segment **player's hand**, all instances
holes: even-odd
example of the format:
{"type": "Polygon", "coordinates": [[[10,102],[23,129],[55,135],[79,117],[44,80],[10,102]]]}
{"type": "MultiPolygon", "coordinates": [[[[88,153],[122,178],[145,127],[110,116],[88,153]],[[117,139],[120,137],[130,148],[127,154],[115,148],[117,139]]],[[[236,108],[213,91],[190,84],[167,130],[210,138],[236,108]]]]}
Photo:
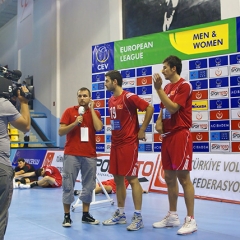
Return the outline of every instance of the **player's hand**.
{"type": "Polygon", "coordinates": [[[91,99],[89,103],[89,107],[90,109],[94,109],[95,102],[91,99]]]}
{"type": "Polygon", "coordinates": [[[140,129],[138,133],[138,138],[139,140],[146,141],[146,138],[145,131],[144,131],[140,129]]]}
{"type": "Polygon", "coordinates": [[[157,73],[156,73],[154,74],[153,75],[153,79],[154,87],[156,90],[160,90],[162,86],[163,81],[162,80],[161,76],[157,73]]]}
{"type": "Polygon", "coordinates": [[[159,134],[163,134],[164,133],[163,129],[163,125],[161,120],[157,120],[156,122],[155,129],[159,134]]]}

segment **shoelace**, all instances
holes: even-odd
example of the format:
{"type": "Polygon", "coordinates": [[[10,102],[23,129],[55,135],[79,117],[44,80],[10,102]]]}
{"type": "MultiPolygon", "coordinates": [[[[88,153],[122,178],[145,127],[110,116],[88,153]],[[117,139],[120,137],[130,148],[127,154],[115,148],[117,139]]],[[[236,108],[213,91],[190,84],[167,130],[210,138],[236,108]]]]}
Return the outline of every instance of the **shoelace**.
{"type": "Polygon", "coordinates": [[[188,228],[191,222],[191,219],[190,221],[186,221],[186,220],[185,218],[185,222],[182,227],[184,227],[188,228]]]}

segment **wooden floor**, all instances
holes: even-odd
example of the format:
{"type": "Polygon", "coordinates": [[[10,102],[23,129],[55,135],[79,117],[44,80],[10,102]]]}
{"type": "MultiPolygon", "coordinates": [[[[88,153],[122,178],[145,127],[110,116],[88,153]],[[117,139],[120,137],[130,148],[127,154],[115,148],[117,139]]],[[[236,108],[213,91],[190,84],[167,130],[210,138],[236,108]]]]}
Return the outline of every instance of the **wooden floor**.
{"type": "MultiPolygon", "coordinates": [[[[195,199],[195,216],[198,226],[198,231],[192,234],[184,236],[180,236],[176,234],[178,228],[160,229],[153,229],[152,223],[160,220],[165,216],[168,210],[168,205],[167,196],[163,194],[149,193],[143,195],[143,205],[142,212],[144,224],[144,228],[138,231],[129,232],[126,229],[127,224],[110,226],[82,224],[81,220],[82,214],[81,207],[77,207],[74,212],[70,212],[73,223],[71,228],[66,228],[62,227],[63,216],[62,199],[62,189],[51,189],[36,188],[32,189],[14,189],[14,193],[9,213],[9,222],[5,238],[5,240],[62,240],[66,239],[77,240],[86,240],[90,239],[105,240],[138,240],[142,239],[147,240],[153,240],[157,239],[166,240],[184,239],[191,240],[233,240],[240,239],[240,205],[195,199]]],[[[101,221],[108,219],[115,210],[116,204],[112,205],[108,201],[107,203],[92,204],[90,213],[97,219],[101,221]]],[[[127,190],[127,197],[125,210],[128,222],[130,224],[133,211],[133,204],[131,198],[131,190],[127,190]]],[[[184,199],[180,196],[178,206],[178,212],[181,222],[183,222],[186,212],[184,203],[184,199]]],[[[105,195],[101,194],[96,196],[96,201],[106,199],[105,195]]],[[[116,195],[112,194],[111,196],[115,201],[116,195]]],[[[75,188],[80,188],[80,184],[75,188]]]]}

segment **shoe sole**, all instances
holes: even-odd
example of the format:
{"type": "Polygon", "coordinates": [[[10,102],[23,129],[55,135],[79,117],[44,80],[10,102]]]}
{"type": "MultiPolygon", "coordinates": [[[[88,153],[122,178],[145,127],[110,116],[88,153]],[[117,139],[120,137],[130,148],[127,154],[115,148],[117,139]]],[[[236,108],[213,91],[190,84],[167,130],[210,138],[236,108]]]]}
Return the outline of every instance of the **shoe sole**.
{"type": "Polygon", "coordinates": [[[131,229],[127,228],[128,231],[136,231],[141,229],[145,226],[141,225],[143,226],[138,227],[140,228],[135,229],[131,229]]]}
{"type": "Polygon", "coordinates": [[[195,230],[191,231],[193,232],[185,233],[176,233],[179,235],[186,235],[191,234],[197,231],[197,229],[195,230]]]}
{"type": "Polygon", "coordinates": [[[162,226],[161,227],[155,226],[153,224],[153,228],[168,228],[179,227],[181,225],[179,224],[180,225],[176,225],[162,226]]]}
{"type": "Polygon", "coordinates": [[[92,222],[82,221],[82,223],[85,223],[93,225],[97,225],[101,222],[97,221],[99,222],[92,222]]]}
{"type": "Polygon", "coordinates": [[[62,224],[63,227],[71,227],[71,224],[62,224]]]}
{"type": "Polygon", "coordinates": [[[119,224],[125,224],[128,222],[126,221],[122,222],[124,221],[120,222],[116,222],[110,223],[103,223],[105,222],[101,223],[106,226],[109,226],[119,224]]]}

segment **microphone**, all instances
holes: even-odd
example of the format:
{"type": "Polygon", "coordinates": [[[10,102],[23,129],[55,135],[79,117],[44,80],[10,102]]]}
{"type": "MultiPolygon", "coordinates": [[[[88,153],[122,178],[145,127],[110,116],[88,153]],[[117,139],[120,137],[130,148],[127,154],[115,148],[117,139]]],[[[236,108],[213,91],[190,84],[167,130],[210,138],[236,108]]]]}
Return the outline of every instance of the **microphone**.
{"type": "MultiPolygon", "coordinates": [[[[81,105],[78,109],[78,112],[81,117],[85,112],[85,108],[82,106],[81,105]]],[[[80,124],[81,123],[77,124],[80,125],[80,124]]]]}
{"type": "Polygon", "coordinates": [[[6,74],[10,74],[9,73],[14,75],[20,79],[21,75],[22,77],[22,72],[18,70],[15,70],[11,71],[5,67],[1,66],[0,67],[0,71],[1,71],[6,74]]]}

